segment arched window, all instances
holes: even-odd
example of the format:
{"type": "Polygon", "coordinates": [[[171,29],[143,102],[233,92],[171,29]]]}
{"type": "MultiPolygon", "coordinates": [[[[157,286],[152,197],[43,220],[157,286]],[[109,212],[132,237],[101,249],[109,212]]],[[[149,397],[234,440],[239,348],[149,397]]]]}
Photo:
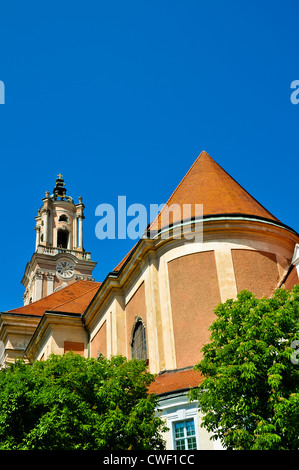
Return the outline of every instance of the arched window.
{"type": "Polygon", "coordinates": [[[147,356],[146,335],[146,330],[142,320],[137,320],[134,326],[132,335],[131,346],[131,354],[132,358],[140,360],[147,360],[147,356]]]}
{"type": "Polygon", "coordinates": [[[61,216],[60,214],[59,221],[63,221],[68,222],[68,218],[66,214],[62,214],[61,216]]]}

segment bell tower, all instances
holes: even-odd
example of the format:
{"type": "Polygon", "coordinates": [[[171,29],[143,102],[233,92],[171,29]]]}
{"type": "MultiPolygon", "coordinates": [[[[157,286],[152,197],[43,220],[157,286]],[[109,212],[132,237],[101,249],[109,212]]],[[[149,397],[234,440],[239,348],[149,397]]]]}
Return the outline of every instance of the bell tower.
{"type": "Polygon", "coordinates": [[[22,282],[25,288],[25,293],[23,297],[25,305],[38,300],[79,279],[92,280],[92,272],[97,263],[91,261],[91,254],[83,249],[83,235],[84,205],[80,196],[78,204],[75,204],[73,198],[66,195],[66,189],[63,176],[58,174],[52,195],[46,191],[42,206],[38,211],[35,228],[36,236],[35,252],[26,267],[22,282]]]}

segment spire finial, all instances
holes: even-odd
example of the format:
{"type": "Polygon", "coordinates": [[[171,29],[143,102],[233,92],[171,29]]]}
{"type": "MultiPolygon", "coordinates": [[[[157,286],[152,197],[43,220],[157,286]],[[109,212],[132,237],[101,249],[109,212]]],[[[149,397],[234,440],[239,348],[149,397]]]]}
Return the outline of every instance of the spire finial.
{"type": "Polygon", "coordinates": [[[65,200],[73,203],[73,198],[69,196],[66,196],[66,191],[65,184],[63,179],[63,175],[60,173],[57,175],[56,184],[54,188],[53,193],[50,197],[51,199],[56,200],[59,196],[60,200],[65,200]]]}
{"type": "Polygon", "coordinates": [[[57,197],[60,197],[61,200],[65,200],[64,199],[66,195],[66,190],[64,181],[62,176],[60,172],[57,176],[55,188],[54,187],[53,193],[54,199],[57,199],[57,197]]]}

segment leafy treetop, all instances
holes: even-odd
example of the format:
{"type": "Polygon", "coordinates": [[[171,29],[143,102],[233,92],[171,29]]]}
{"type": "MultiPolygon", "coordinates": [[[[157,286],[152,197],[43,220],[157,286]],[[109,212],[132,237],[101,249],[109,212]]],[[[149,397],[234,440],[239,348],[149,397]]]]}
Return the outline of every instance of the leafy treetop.
{"type": "Polygon", "coordinates": [[[51,355],[46,361],[36,361],[31,365],[27,365],[20,361],[0,371],[0,449],[20,450],[37,449],[79,449],[86,450],[103,449],[108,450],[163,449],[164,444],[160,433],[166,429],[163,422],[155,413],[157,402],[156,396],[148,393],[148,387],[155,377],[147,371],[146,363],[135,360],[129,361],[123,357],[117,356],[110,359],[87,359],[72,353],[68,353],[62,356],[51,355]]]}
{"type": "Polygon", "coordinates": [[[291,292],[281,288],[270,298],[257,299],[252,293],[245,291],[239,293],[236,300],[228,300],[215,309],[216,319],[210,327],[211,333],[210,342],[203,347],[203,359],[195,368],[202,373],[204,379],[199,388],[191,391],[190,398],[198,400],[200,408],[204,415],[202,425],[212,432],[214,439],[219,438],[226,449],[256,450],[299,449],[299,361],[293,360],[297,353],[294,349],[299,339],[298,317],[299,313],[299,288],[298,284],[291,292]]]}

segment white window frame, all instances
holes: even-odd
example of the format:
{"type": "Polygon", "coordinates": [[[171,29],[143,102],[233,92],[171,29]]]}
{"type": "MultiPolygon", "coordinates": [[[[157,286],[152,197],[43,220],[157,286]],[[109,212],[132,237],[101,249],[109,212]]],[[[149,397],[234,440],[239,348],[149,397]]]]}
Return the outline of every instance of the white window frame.
{"type": "Polygon", "coordinates": [[[196,431],[194,418],[188,418],[183,421],[175,421],[172,423],[173,429],[173,445],[175,450],[197,450],[197,449],[196,431]],[[184,432],[183,436],[177,437],[176,438],[175,431],[176,425],[180,423],[184,424],[183,428],[182,428],[184,432]],[[186,430],[187,429],[186,424],[188,422],[193,422],[194,432],[195,433],[190,436],[187,435],[186,430]],[[189,449],[188,446],[188,439],[190,439],[191,438],[195,438],[196,448],[196,449],[189,449]],[[178,441],[184,441],[184,449],[177,449],[177,445],[178,441]]]}
{"type": "Polygon", "coordinates": [[[187,421],[193,418],[195,430],[196,444],[197,450],[200,450],[199,433],[198,405],[197,401],[192,402],[188,402],[188,397],[184,393],[179,396],[175,397],[170,397],[163,404],[160,402],[158,407],[160,410],[160,416],[165,419],[166,418],[167,422],[166,424],[169,429],[169,442],[170,450],[175,450],[175,445],[174,424],[177,422],[187,421]]]}

